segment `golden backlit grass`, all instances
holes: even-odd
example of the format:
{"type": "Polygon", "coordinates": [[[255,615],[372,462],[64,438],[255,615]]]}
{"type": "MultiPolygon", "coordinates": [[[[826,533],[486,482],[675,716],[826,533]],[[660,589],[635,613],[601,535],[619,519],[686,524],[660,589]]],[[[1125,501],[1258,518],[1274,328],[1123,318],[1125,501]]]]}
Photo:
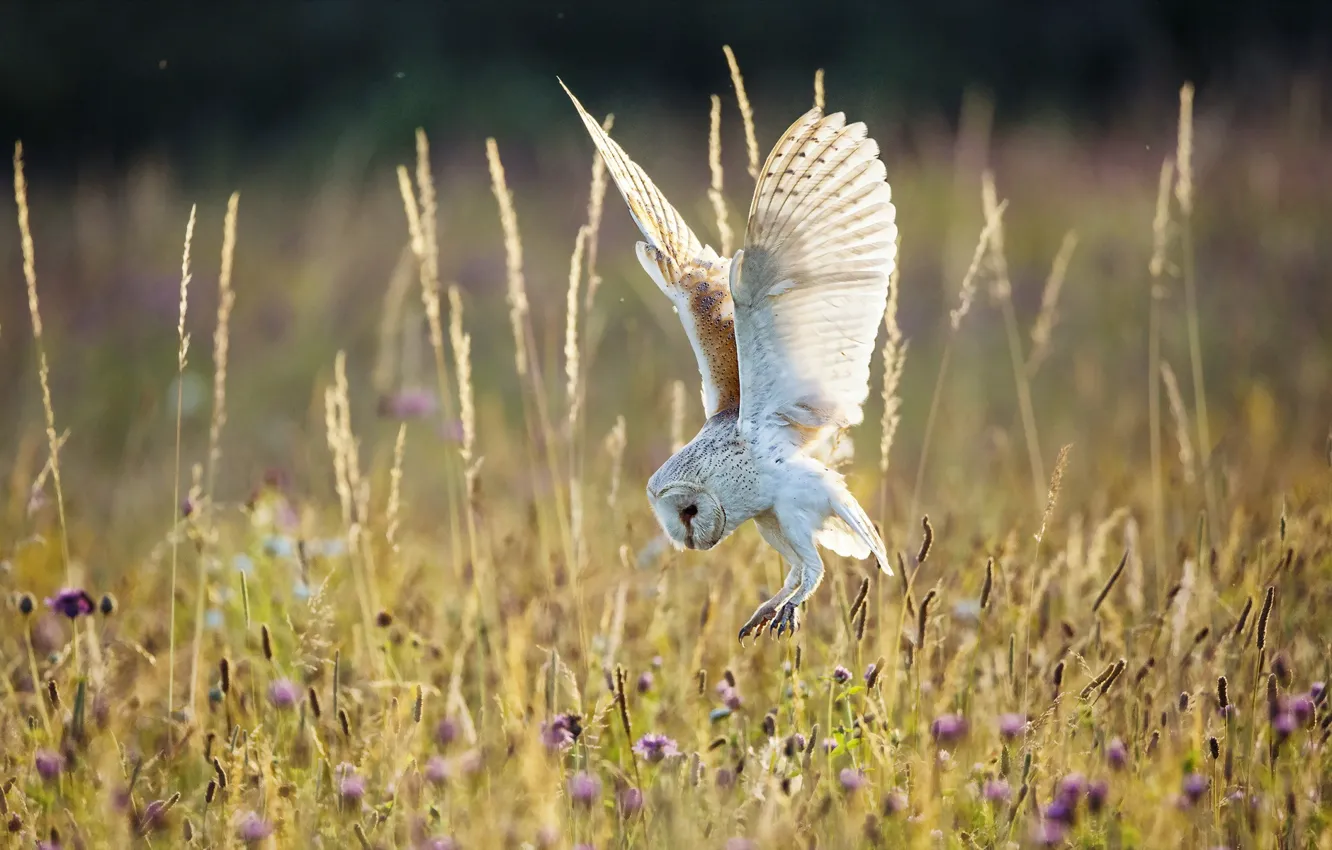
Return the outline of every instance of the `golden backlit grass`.
{"type": "MultiPolygon", "coordinates": [[[[405,233],[420,289],[435,369],[435,406],[378,423],[365,396],[390,387],[397,355],[328,338],[290,466],[306,474],[227,475],[261,432],[234,427],[249,389],[234,368],[247,296],[257,298],[271,257],[247,258],[234,196],[225,213],[210,408],[176,457],[177,402],[153,449],[160,465],[80,493],[65,516],[53,407],[78,409],[49,383],[29,222],[20,158],[14,158],[27,287],[37,348],[43,423],[18,447],[0,551],[6,600],[0,627],[0,815],[19,846],[559,847],[1323,847],[1329,842],[1328,675],[1332,505],[1326,422],[1280,430],[1280,419],[1314,420],[1319,401],[1261,390],[1185,409],[1194,370],[1176,377],[1164,354],[1206,348],[1171,300],[1193,261],[1163,173],[1160,205],[1108,243],[1094,222],[1059,221],[1037,277],[1021,277],[1016,226],[1043,209],[1004,200],[977,180],[968,224],[980,234],[962,280],[924,281],[904,265],[885,320],[879,407],[855,436],[865,446],[848,475],[897,555],[900,578],[829,554],[829,579],[811,601],[796,639],[740,647],[735,630],[785,569],[750,528],[707,554],[665,547],[641,492],[646,476],[699,425],[691,361],[650,322],[598,350],[591,341],[634,291],[632,263],[596,270],[602,219],[625,218],[594,163],[588,203],[561,198],[569,227],[524,218],[525,234],[553,228],[574,255],[552,271],[525,269],[516,198],[540,189],[509,179],[491,140],[497,302],[506,301],[510,319],[440,271],[454,235],[437,222],[456,200],[434,182],[423,132],[415,172],[398,170],[405,233]],[[1092,370],[1083,354],[1121,291],[1087,292],[1089,256],[1115,265],[1137,306],[1125,344],[1142,359],[1092,370]],[[113,527],[99,549],[86,493],[132,491],[148,479],[157,532],[130,539],[113,527]],[[1069,363],[1112,400],[1107,430],[1068,434],[1066,402],[1048,387],[1069,363]],[[160,505],[193,456],[207,467],[169,528],[161,528],[160,505]],[[635,375],[668,376],[632,396],[603,389],[628,359],[635,375]],[[175,700],[175,640],[191,635],[190,699],[175,700]],[[66,567],[97,608],[56,596],[66,567]],[[529,279],[550,282],[556,296],[528,303],[529,279]],[[109,551],[135,551],[135,563],[113,570],[109,551]],[[1005,387],[999,410],[975,387],[1005,387]],[[1161,379],[1174,428],[1160,421],[1161,379]],[[1035,428],[1063,450],[1044,456],[1035,428]],[[49,477],[59,510],[41,504],[49,477]]],[[[689,211],[725,233],[718,116],[689,211]]],[[[1206,183],[1189,184],[1176,203],[1195,217],[1207,209],[1206,183]]],[[[185,283],[180,283],[179,359],[166,365],[185,378],[185,283]]],[[[913,257],[913,214],[900,195],[904,256],[913,257]]],[[[397,318],[370,335],[383,348],[400,335],[397,318]]],[[[67,337],[52,355],[73,357],[81,341],[67,337]]],[[[751,140],[754,115],[746,97],[739,108],[751,140]]],[[[1207,304],[1206,276],[1197,274],[1198,310],[1207,304]]]]}

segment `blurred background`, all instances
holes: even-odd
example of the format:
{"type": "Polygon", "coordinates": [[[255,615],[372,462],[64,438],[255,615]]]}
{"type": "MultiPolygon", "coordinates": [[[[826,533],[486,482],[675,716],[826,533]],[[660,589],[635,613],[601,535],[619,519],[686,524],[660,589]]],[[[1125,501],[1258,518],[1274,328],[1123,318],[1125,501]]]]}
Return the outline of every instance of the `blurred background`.
{"type": "MultiPolygon", "coordinates": [[[[503,434],[521,435],[521,406],[504,301],[504,242],[486,168],[484,139],[496,138],[517,207],[534,325],[552,398],[558,397],[569,255],[585,213],[593,149],[555,78],[559,75],[594,114],[615,113],[614,133],[708,241],[717,235],[706,193],[709,95],[721,94],[728,209],[736,227],[749,202],[742,129],[722,44],[734,47],[755,112],[761,154],[812,101],[815,69],[825,68],[828,105],[866,122],[883,149],[902,227],[901,325],[910,343],[893,476],[910,487],[951,308],[982,224],[981,173],[992,168],[1002,198],[1015,308],[1025,337],[1038,310],[1051,262],[1070,229],[1079,240],[1068,271],[1051,357],[1032,382],[1047,468],[1063,442],[1086,446],[1075,477],[1130,483],[1145,452],[1147,273],[1160,163],[1174,153],[1180,84],[1196,84],[1195,227],[1202,337],[1219,454],[1277,479],[1320,449],[1332,414],[1331,156],[1332,4],[1121,0],[985,2],[541,3],[506,2],[102,3],[11,2],[0,30],[0,137],[25,143],[38,273],[58,427],[72,431],[66,452],[73,511],[96,528],[140,522],[138,504],[156,502],[172,471],[180,250],[191,203],[198,205],[188,327],[194,338],[183,394],[187,460],[206,445],[222,219],[229,194],[240,191],[224,497],[241,498],[266,469],[278,468],[310,493],[330,487],[321,395],[337,350],[346,350],[365,453],[383,457],[396,427],[380,400],[434,385],[433,364],[414,295],[386,335],[379,326],[394,275],[413,274],[394,166],[414,163],[414,129],[427,130],[440,200],[441,277],[461,286],[473,345],[483,455],[504,456],[503,434]]],[[[646,471],[668,454],[669,382],[686,380],[689,433],[700,421],[692,357],[668,307],[632,259],[633,225],[612,191],[601,234],[601,293],[587,322],[589,443],[627,413],[631,468],[646,471]]],[[[1007,488],[1030,492],[1003,324],[984,287],[959,339],[943,396],[929,490],[973,499],[1007,488]]],[[[46,448],[16,226],[0,226],[0,472],[9,481],[8,520],[17,527],[46,448]]],[[[1172,240],[1163,350],[1191,400],[1176,243],[1172,240]]],[[[404,486],[429,505],[432,467],[454,432],[423,426],[412,453],[423,464],[404,486]]],[[[868,465],[877,437],[876,393],[860,441],[868,465]]]]}

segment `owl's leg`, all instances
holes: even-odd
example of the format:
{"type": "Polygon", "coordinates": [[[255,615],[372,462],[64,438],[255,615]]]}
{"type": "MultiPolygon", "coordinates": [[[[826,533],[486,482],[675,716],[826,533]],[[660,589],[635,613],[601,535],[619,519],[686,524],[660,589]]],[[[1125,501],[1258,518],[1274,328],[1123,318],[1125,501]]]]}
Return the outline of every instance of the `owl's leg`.
{"type": "Polygon", "coordinates": [[[817,589],[823,579],[824,573],[824,566],[813,539],[804,542],[788,539],[788,544],[796,555],[801,575],[799,589],[782,604],[771,626],[771,632],[776,637],[781,637],[787,634],[794,635],[800,627],[799,608],[817,589]]]}
{"type": "Polygon", "coordinates": [[[740,630],[739,637],[741,642],[753,632],[756,636],[761,636],[764,630],[777,615],[784,602],[799,592],[802,572],[798,566],[793,566],[789,571],[783,586],[778,593],[760,605],[740,630]]]}
{"type": "Polygon", "coordinates": [[[760,636],[766,627],[774,638],[795,633],[799,627],[797,608],[814,590],[822,580],[823,565],[812,539],[801,545],[788,537],[774,517],[755,518],[761,535],[783,558],[791,566],[781,591],[760,606],[742,628],[739,635],[741,642],[752,633],[760,636]]]}

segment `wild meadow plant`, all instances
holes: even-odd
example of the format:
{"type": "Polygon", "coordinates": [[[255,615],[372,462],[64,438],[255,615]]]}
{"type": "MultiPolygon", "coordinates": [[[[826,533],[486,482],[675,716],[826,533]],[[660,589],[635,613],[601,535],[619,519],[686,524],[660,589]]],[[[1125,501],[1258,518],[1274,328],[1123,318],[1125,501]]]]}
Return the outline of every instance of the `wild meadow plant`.
{"type": "MultiPolygon", "coordinates": [[[[239,196],[226,207],[213,352],[214,382],[205,456],[191,468],[181,437],[182,379],[175,387],[171,522],[112,596],[69,495],[80,470],[63,465],[48,359],[63,355],[43,335],[34,244],[21,147],[13,159],[23,263],[44,417],[45,463],[21,488],[31,507],[0,542],[6,610],[0,629],[0,819],[14,847],[897,847],[1330,847],[1329,591],[1332,565],[1332,485],[1317,448],[1285,447],[1303,471],[1274,490],[1250,483],[1241,445],[1214,446],[1202,372],[1206,280],[1195,261],[1192,88],[1184,89],[1177,149],[1162,169],[1156,219],[1141,226],[1142,260],[1120,284],[1138,294],[1148,351],[1150,464],[1121,460],[1125,450],[1077,439],[1049,457],[1038,433],[1040,379],[1074,340],[1062,338],[1061,292],[1076,285],[1084,238],[1069,231],[1056,254],[1025,343],[1004,221],[1021,211],[998,195],[1003,173],[986,174],[976,193],[984,223],[955,301],[943,303],[941,352],[910,346],[897,310],[924,290],[908,269],[895,277],[885,323],[879,458],[849,481],[872,493],[899,576],[841,558],[798,636],[741,648],[734,627],[780,578],[782,566],[750,536],[700,555],[665,548],[642,498],[637,442],[679,443],[696,398],[682,382],[663,385],[665,421],[641,428],[644,417],[595,393],[603,300],[613,286],[597,265],[607,175],[598,161],[570,260],[561,347],[532,318],[517,207],[496,139],[485,146],[505,254],[505,292],[521,423],[508,431],[477,426],[489,389],[478,377],[469,293],[441,279],[439,207],[425,132],[418,134],[416,170],[397,169],[408,240],[407,263],[386,294],[381,364],[415,276],[431,349],[434,388],[405,391],[379,407],[395,424],[384,446],[355,414],[363,393],[351,348],[337,352],[320,384],[322,491],[299,488],[276,470],[240,500],[222,490],[229,403],[246,389],[227,384],[232,321],[239,196]],[[1023,454],[983,515],[942,499],[931,475],[930,435],[953,416],[947,368],[959,366],[987,292],[999,310],[1009,356],[1023,454]],[[1191,368],[1177,376],[1162,353],[1179,268],[1191,368]],[[416,520],[407,486],[443,450],[440,505],[426,525],[416,520]],[[925,419],[913,481],[904,483],[889,462],[899,422],[925,419]],[[905,408],[900,391],[912,369],[935,377],[929,406],[905,408]],[[1161,387],[1174,422],[1177,463],[1162,448],[1161,387]],[[499,464],[545,489],[507,491],[499,464]],[[41,507],[48,479],[56,497],[55,517],[41,507]]],[[[708,198],[724,253],[733,249],[721,154],[721,98],[711,99],[708,198]]],[[[189,354],[192,211],[179,284],[178,380],[189,354]]],[[[727,48],[752,178],[758,165],[754,116],[734,54],[727,48]]],[[[911,209],[903,206],[906,252],[912,253],[911,209]]]]}

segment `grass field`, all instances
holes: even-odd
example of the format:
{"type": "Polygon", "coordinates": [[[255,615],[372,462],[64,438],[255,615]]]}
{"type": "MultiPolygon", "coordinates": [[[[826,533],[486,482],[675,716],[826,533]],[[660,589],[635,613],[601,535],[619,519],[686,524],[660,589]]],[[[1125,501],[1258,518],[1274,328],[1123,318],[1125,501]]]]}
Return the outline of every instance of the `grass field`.
{"type": "MultiPolygon", "coordinates": [[[[677,552],[664,544],[642,491],[648,475],[702,423],[692,354],[670,308],[632,259],[633,226],[613,187],[600,208],[590,148],[573,114],[543,149],[420,151],[402,170],[341,165],[315,193],[257,169],[229,205],[224,191],[197,208],[161,165],[58,187],[18,186],[18,226],[0,240],[0,472],[0,665],[0,845],[19,847],[1128,847],[1331,848],[1328,678],[1332,668],[1332,289],[1329,285],[1332,159],[1301,111],[1247,124],[1185,101],[1178,124],[1094,139],[1043,125],[991,134],[988,106],[970,100],[957,134],[927,125],[877,128],[899,212],[903,262],[848,480],[901,565],[896,578],[825,552],[830,569],[794,640],[738,644],[735,632],[786,571],[751,526],[710,552],[677,552]]],[[[626,107],[613,130],[707,239],[719,240],[709,175],[737,233],[752,189],[735,101],[725,99],[717,170],[707,167],[707,113],[670,119],[682,142],[626,107]]],[[[758,97],[760,150],[790,117],[764,114],[758,97]]]]}

